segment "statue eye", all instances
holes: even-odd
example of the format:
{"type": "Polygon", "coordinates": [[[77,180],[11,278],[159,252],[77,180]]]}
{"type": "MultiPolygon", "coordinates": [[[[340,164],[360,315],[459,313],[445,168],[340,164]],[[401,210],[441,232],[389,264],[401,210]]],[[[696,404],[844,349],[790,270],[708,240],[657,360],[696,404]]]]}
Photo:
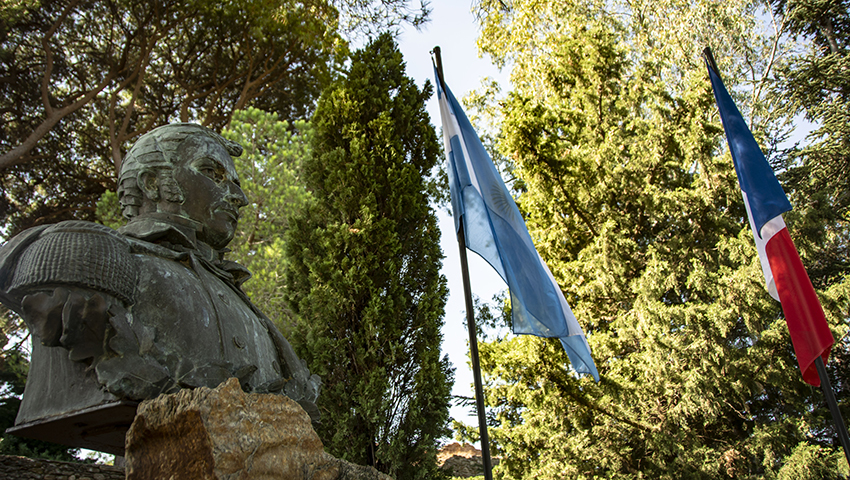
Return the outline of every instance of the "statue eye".
{"type": "Polygon", "coordinates": [[[217,168],[211,165],[203,165],[198,168],[198,170],[200,173],[217,182],[222,182],[225,178],[225,171],[221,168],[217,168]]]}

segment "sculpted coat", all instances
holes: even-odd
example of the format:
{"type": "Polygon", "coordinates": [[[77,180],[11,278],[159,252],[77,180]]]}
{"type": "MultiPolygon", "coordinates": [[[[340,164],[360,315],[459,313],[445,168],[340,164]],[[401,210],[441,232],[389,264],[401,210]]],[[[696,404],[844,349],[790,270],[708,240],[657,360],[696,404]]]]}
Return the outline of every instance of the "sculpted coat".
{"type": "Polygon", "coordinates": [[[129,223],[117,231],[91,222],[71,221],[28,229],[0,248],[0,301],[23,316],[31,332],[33,344],[30,372],[19,415],[12,433],[119,454],[123,451],[123,437],[138,401],[183,388],[214,387],[235,376],[247,392],[282,393],[299,402],[315,421],[319,417],[315,404],[320,385],[272,322],[250,302],[240,286],[251,274],[242,266],[222,258],[236,231],[239,208],[247,204],[230,156],[241,155],[241,147],[205,128],[191,124],[173,124],[156,129],[141,137],[125,158],[119,177],[119,199],[129,223]]]}

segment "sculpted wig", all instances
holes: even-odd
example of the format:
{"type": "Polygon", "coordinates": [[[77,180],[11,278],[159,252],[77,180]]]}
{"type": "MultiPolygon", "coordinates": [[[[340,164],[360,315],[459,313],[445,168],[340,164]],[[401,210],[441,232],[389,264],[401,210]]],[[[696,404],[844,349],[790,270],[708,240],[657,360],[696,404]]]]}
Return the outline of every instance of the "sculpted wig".
{"type": "MultiPolygon", "coordinates": [[[[237,157],[241,155],[243,150],[241,146],[234,142],[226,139],[208,128],[193,123],[177,123],[159,127],[141,136],[126,155],[120,169],[118,183],[118,196],[123,216],[128,219],[137,216],[145,196],[138,186],[139,175],[144,172],[152,172],[157,176],[161,192],[168,201],[181,203],[185,200],[182,190],[172,176],[173,164],[179,160],[176,156],[176,151],[183,141],[194,135],[202,135],[213,139],[223,146],[230,156],[237,157]]],[[[155,202],[160,198],[150,198],[155,202]]]]}

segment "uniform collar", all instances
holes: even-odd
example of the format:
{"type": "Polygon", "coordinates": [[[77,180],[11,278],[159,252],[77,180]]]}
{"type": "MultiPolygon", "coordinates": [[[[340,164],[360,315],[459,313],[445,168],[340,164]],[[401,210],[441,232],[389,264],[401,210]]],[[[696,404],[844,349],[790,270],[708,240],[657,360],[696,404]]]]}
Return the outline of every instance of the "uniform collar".
{"type": "Polygon", "coordinates": [[[201,227],[201,223],[175,215],[162,213],[150,213],[139,217],[135,217],[126,225],[117,230],[120,234],[156,245],[160,248],[164,248],[173,253],[169,256],[162,253],[150,252],[162,256],[178,258],[182,255],[190,254],[199,259],[215,274],[239,286],[251,276],[250,272],[243,266],[235,262],[223,260],[223,254],[230,251],[227,247],[217,251],[197,238],[197,233],[201,227]]]}
{"type": "Polygon", "coordinates": [[[171,250],[181,252],[190,252],[210,262],[217,263],[221,260],[222,254],[230,249],[215,250],[207,244],[197,239],[197,233],[202,227],[201,223],[176,215],[164,213],[150,213],[132,219],[128,224],[120,228],[118,232],[125,235],[152,243],[156,243],[171,250]]]}

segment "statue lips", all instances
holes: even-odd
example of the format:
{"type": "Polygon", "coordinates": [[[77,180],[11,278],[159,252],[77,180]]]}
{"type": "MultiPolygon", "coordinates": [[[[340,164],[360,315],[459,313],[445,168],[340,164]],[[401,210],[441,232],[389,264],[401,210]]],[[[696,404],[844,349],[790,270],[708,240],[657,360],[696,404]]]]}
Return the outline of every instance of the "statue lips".
{"type": "Polygon", "coordinates": [[[226,205],[218,205],[214,210],[215,213],[223,213],[230,217],[235,225],[238,222],[240,215],[238,210],[230,206],[225,204],[226,205]]]}

